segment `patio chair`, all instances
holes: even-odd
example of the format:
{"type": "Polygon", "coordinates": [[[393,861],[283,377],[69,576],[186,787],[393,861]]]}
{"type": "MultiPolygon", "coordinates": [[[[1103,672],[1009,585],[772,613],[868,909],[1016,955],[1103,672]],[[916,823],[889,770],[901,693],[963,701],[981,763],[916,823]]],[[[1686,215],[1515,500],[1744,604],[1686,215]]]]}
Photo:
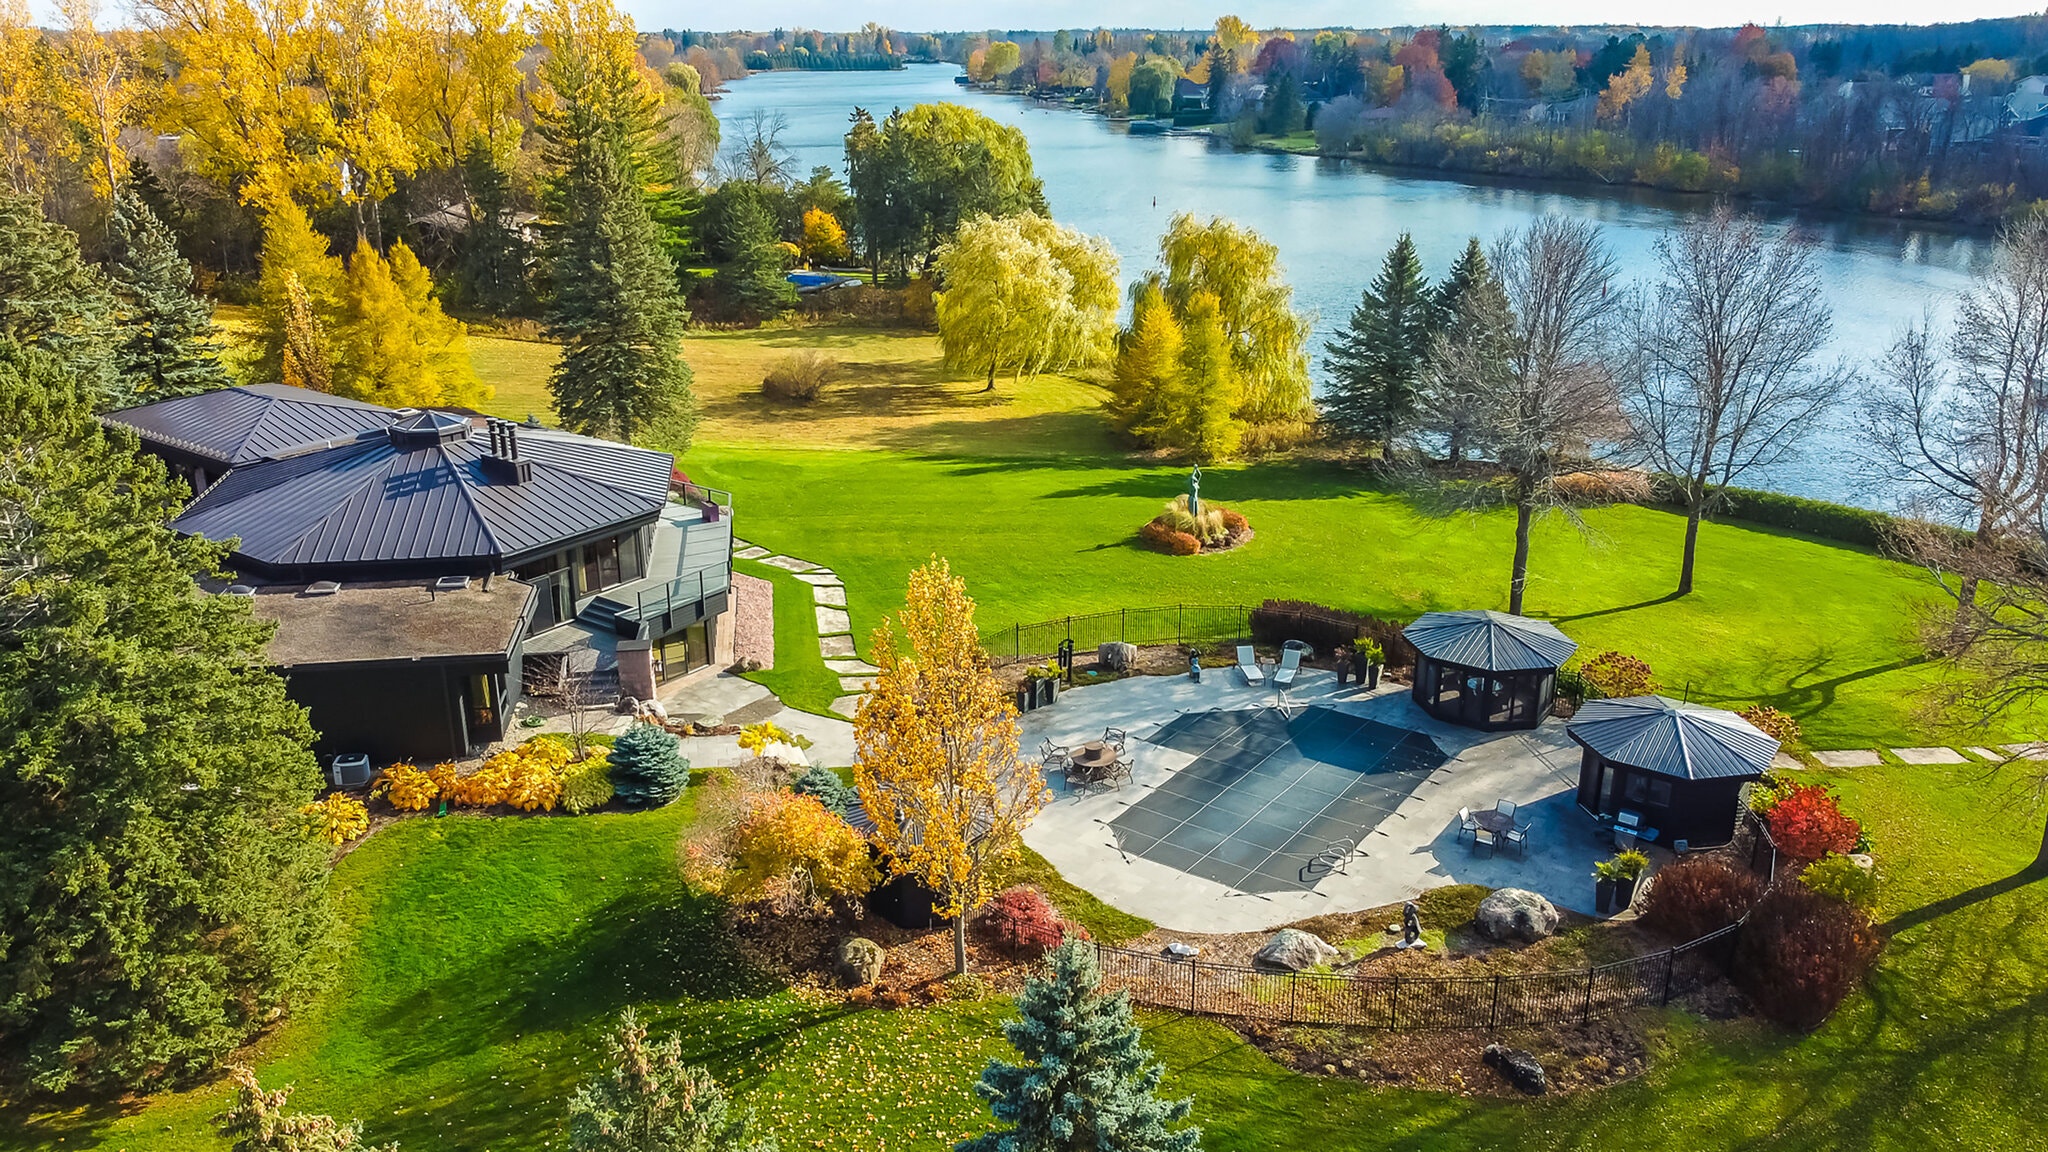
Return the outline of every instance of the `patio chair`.
{"type": "Polygon", "coordinates": [[[1477,827],[1474,831],[1473,850],[1475,854],[1478,847],[1483,843],[1488,847],[1490,856],[1497,851],[1498,843],[1493,833],[1484,827],[1477,827]]]}
{"type": "Polygon", "coordinates": [[[1265,678],[1263,670],[1258,666],[1253,647],[1249,645],[1239,645],[1237,649],[1237,667],[1248,685],[1257,685],[1263,682],[1265,678]]]}
{"type": "Polygon", "coordinates": [[[1121,728],[1106,727],[1104,731],[1103,742],[1114,747],[1121,753],[1124,749],[1127,739],[1127,731],[1121,728]]]}
{"type": "Polygon", "coordinates": [[[1461,839],[1468,834],[1475,834],[1481,829],[1468,807],[1460,807],[1458,814],[1460,826],[1456,839],[1461,839]]]}
{"type": "Polygon", "coordinates": [[[1055,744],[1048,738],[1042,743],[1040,751],[1042,764],[1048,769],[1057,770],[1064,768],[1070,763],[1070,755],[1067,746],[1055,744]]]}
{"type": "Polygon", "coordinates": [[[1528,841],[1528,835],[1533,823],[1529,822],[1517,826],[1503,834],[1503,840],[1514,847],[1519,857],[1525,858],[1528,841]]]}
{"type": "Polygon", "coordinates": [[[1496,811],[1502,815],[1513,818],[1517,810],[1517,805],[1512,801],[1505,799],[1497,800],[1496,811]]]}
{"type": "Polygon", "coordinates": [[[1127,757],[1118,757],[1103,773],[1100,782],[1112,784],[1119,789],[1132,778],[1133,760],[1127,757]]]}
{"type": "Polygon", "coordinates": [[[1273,681],[1276,687],[1284,689],[1292,685],[1299,671],[1302,653],[1299,649],[1288,648],[1283,652],[1281,662],[1273,677],[1273,681]]]}

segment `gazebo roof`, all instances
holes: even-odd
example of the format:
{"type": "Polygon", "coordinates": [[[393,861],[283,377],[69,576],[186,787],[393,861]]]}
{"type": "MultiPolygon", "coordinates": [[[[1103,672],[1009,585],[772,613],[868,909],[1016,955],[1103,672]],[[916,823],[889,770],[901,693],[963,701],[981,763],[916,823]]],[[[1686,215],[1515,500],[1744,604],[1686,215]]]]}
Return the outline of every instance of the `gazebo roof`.
{"type": "Polygon", "coordinates": [[[1570,738],[1613,763],[1686,780],[1754,778],[1769,768],[1781,744],[1732,712],[1652,695],[1587,701],[1566,727],[1570,738]]]}
{"type": "Polygon", "coordinates": [[[1577,645],[1548,622],[1494,611],[1472,610],[1426,613],[1404,629],[1404,635],[1422,655],[1441,662],[1492,672],[1550,669],[1559,668],[1576,651],[1577,645]]]}

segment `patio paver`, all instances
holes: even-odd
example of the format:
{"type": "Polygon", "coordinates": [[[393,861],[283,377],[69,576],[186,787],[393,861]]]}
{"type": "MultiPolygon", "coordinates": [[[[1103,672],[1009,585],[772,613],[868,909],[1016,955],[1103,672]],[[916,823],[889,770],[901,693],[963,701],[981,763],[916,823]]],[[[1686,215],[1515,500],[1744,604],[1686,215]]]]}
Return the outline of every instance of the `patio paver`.
{"type": "Polygon", "coordinates": [[[2024,743],[2003,745],[2002,747],[2006,753],[2019,758],[2033,760],[2048,759],[2048,742],[2037,741],[2024,743]]]}
{"type": "Polygon", "coordinates": [[[849,694],[834,699],[829,707],[832,712],[841,716],[851,718],[857,710],[861,696],[857,694],[849,694]]]}
{"type": "Polygon", "coordinates": [[[1965,749],[1969,753],[1979,758],[1987,760],[2005,760],[2005,754],[1989,747],[1981,746],[1972,746],[1965,749]]]}
{"type": "Polygon", "coordinates": [[[869,677],[849,676],[840,678],[840,685],[843,691],[855,693],[865,693],[873,687],[873,680],[869,677]]]}
{"type": "Polygon", "coordinates": [[[1952,749],[1945,747],[1918,747],[1914,748],[1892,748],[1893,754],[1906,764],[1929,765],[1966,763],[1968,758],[1952,749]]]}
{"type": "Polygon", "coordinates": [[[852,658],[857,655],[853,638],[850,634],[822,636],[820,640],[821,655],[827,658],[852,658]]]}
{"type": "Polygon", "coordinates": [[[863,675],[872,676],[881,670],[870,663],[857,659],[833,658],[824,661],[827,668],[838,675],[863,675]]]}
{"type": "Polygon", "coordinates": [[[813,599],[815,603],[824,605],[842,607],[846,607],[846,589],[842,586],[821,586],[813,585],[812,590],[813,599]]]}
{"type": "Polygon", "coordinates": [[[1771,768],[1779,770],[1804,770],[1807,766],[1795,757],[1787,753],[1780,751],[1774,755],[1771,768]]]}
{"type": "Polygon", "coordinates": [[[762,560],[761,563],[795,573],[806,572],[817,567],[811,562],[784,555],[775,555],[762,560]]]}
{"type": "Polygon", "coordinates": [[[800,573],[795,577],[799,580],[814,587],[831,586],[843,586],[843,581],[834,573],[826,569],[818,569],[814,571],[800,573]]]}
{"type": "Polygon", "coordinates": [[[1874,750],[1833,750],[1831,751],[1817,751],[1812,754],[1822,765],[1832,768],[1876,767],[1882,762],[1879,753],[1874,750]]]}
{"type": "Polygon", "coordinates": [[[822,606],[815,607],[817,632],[822,636],[847,633],[851,631],[850,617],[844,609],[822,606]]]}
{"type": "Polygon", "coordinates": [[[750,545],[742,549],[735,551],[734,556],[739,559],[754,560],[763,558],[771,555],[770,550],[759,546],[750,545]]]}

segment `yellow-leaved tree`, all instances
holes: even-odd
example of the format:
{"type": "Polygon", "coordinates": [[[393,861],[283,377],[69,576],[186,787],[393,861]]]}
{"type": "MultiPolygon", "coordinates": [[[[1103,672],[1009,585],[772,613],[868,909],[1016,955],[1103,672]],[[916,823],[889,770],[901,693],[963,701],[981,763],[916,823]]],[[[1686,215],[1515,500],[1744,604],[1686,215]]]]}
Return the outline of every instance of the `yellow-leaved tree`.
{"type": "Polygon", "coordinates": [[[716,885],[723,894],[742,900],[766,898],[788,913],[802,912],[832,898],[861,896],[871,889],[879,878],[866,842],[846,821],[813,797],[780,790],[749,799],[747,814],[731,832],[729,867],[716,885]]]}
{"type": "Polygon", "coordinates": [[[1040,765],[1019,759],[1017,716],[1009,693],[993,674],[975,628],[975,604],[943,558],[936,557],[910,574],[905,605],[894,624],[887,617],[871,637],[871,657],[880,670],[855,715],[855,782],[893,874],[912,877],[935,893],[938,913],[954,920],[956,973],[967,971],[965,918],[994,895],[996,866],[1019,849],[1022,830],[1048,798],[1040,765]]]}
{"type": "Polygon", "coordinates": [[[937,261],[947,289],[936,297],[937,320],[947,364],[986,376],[987,390],[993,390],[998,372],[1007,371],[1017,378],[1104,362],[1110,355],[1116,330],[1118,259],[1108,243],[1029,212],[1003,217],[978,216],[963,223],[952,241],[941,247],[937,261]]]}
{"type": "Polygon", "coordinates": [[[803,254],[807,262],[840,263],[848,258],[845,230],[839,220],[830,212],[815,206],[805,210],[802,219],[804,243],[803,254]]]}
{"type": "Polygon", "coordinates": [[[433,295],[429,274],[404,242],[393,244],[388,260],[360,238],[350,261],[341,316],[336,326],[335,390],[338,394],[391,407],[457,406],[474,407],[491,396],[471,366],[463,324],[446,315],[433,295]]]}
{"type": "Polygon", "coordinates": [[[325,334],[340,311],[348,277],[340,260],[330,254],[328,238],[313,228],[305,212],[289,198],[275,200],[264,216],[264,236],[260,259],[259,299],[256,310],[258,337],[254,363],[247,367],[251,383],[282,381],[327,392],[333,364],[325,334]],[[288,352],[295,362],[287,365],[288,352]]]}

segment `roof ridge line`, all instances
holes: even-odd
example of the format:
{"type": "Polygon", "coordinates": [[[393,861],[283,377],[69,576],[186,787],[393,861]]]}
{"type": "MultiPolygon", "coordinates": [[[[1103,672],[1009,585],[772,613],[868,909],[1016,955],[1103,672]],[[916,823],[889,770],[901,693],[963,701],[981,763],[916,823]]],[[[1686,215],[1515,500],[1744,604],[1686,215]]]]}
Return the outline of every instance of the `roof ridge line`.
{"type": "MultiPolygon", "coordinates": [[[[477,504],[470,485],[458,482],[456,486],[465,505],[482,531],[494,554],[501,560],[505,557],[505,550],[496,535],[489,518],[477,504]]],[[[447,442],[437,442],[433,448],[453,470],[456,464],[447,449],[447,442]]],[[[465,437],[461,442],[467,444],[469,438],[465,437]]]]}
{"type": "MultiPolygon", "coordinates": [[[[398,457],[394,452],[384,461],[382,466],[370,470],[360,483],[346,489],[346,496],[336,504],[330,504],[328,510],[310,521],[306,530],[292,537],[284,551],[295,550],[310,536],[331,519],[336,511],[346,508],[355,497],[381,476],[387,473],[389,464],[398,457]]],[[[312,452],[299,457],[285,457],[280,459],[257,462],[279,464],[290,460],[311,458],[312,452]]],[[[356,443],[381,447],[391,447],[388,440],[378,441],[365,439],[356,443]]],[[[336,445],[337,449],[349,448],[350,444],[336,445]]]]}

